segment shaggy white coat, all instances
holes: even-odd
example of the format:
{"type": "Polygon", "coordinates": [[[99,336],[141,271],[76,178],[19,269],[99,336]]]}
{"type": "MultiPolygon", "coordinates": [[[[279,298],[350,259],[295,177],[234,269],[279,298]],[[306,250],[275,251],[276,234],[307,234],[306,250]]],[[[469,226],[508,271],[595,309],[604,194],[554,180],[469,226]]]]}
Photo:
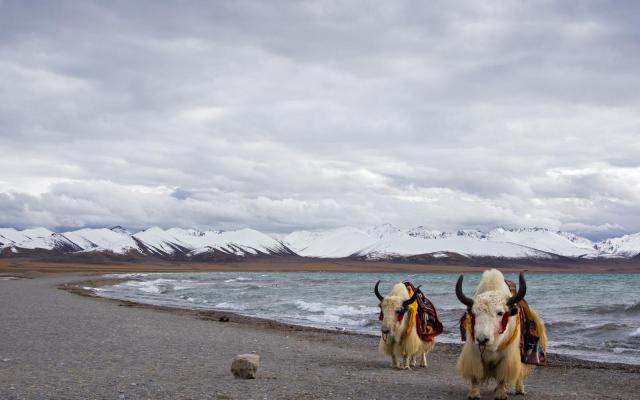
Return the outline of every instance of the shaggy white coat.
{"type": "MultiPolygon", "coordinates": [[[[515,385],[516,394],[524,394],[524,383],[533,366],[523,364],[520,359],[519,336],[514,339],[507,347],[500,352],[496,351],[500,345],[511,337],[516,327],[516,316],[510,317],[506,330],[500,334],[502,317],[497,314],[501,312],[508,313],[506,302],[511,296],[508,286],[504,281],[504,276],[500,271],[493,269],[484,272],[475,293],[472,311],[475,316],[475,331],[476,339],[480,337],[489,339],[484,349],[471,338],[471,334],[467,331],[467,338],[457,363],[457,368],[462,377],[471,382],[469,399],[480,399],[480,384],[492,379],[497,381],[495,392],[495,399],[507,399],[506,389],[510,386],[515,385]]],[[[537,325],[540,336],[540,344],[546,351],[546,335],[543,322],[531,308],[532,315],[537,325]]]]}
{"type": "Polygon", "coordinates": [[[409,312],[406,313],[401,321],[397,321],[397,314],[402,307],[402,303],[410,298],[408,291],[403,283],[398,283],[393,287],[391,291],[380,304],[381,311],[383,312],[383,320],[381,325],[381,329],[383,333],[379,343],[379,350],[386,355],[391,356],[393,368],[410,369],[410,365],[416,366],[418,358],[421,358],[420,366],[427,367],[427,354],[432,351],[435,345],[435,340],[428,342],[422,341],[418,335],[415,324],[407,336],[402,337],[407,327],[409,312]],[[385,335],[385,330],[389,333],[385,335]]]}

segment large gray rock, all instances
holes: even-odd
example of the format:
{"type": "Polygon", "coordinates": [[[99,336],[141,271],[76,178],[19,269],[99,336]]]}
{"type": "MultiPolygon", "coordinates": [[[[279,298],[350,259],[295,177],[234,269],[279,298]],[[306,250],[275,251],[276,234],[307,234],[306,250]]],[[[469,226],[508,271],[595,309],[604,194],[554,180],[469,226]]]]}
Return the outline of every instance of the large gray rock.
{"type": "Polygon", "coordinates": [[[260,362],[260,357],[256,354],[242,354],[237,356],[233,359],[231,367],[231,371],[236,378],[250,379],[254,379],[260,362]]]}

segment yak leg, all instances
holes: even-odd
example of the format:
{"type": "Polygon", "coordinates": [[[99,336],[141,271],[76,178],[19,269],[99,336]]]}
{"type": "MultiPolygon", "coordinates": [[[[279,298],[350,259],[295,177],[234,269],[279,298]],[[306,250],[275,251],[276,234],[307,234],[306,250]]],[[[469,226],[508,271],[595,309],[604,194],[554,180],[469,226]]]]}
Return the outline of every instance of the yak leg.
{"type": "Polygon", "coordinates": [[[415,367],[417,364],[418,355],[416,354],[414,354],[410,356],[411,363],[410,361],[410,363],[412,367],[415,367]]]}
{"type": "Polygon", "coordinates": [[[471,400],[480,400],[481,396],[480,395],[480,386],[478,380],[474,379],[472,379],[471,383],[471,387],[468,395],[468,399],[471,400]]]}
{"type": "Polygon", "coordinates": [[[391,357],[392,357],[392,362],[391,364],[392,368],[400,368],[397,357],[394,353],[391,357]]]}
{"type": "Polygon", "coordinates": [[[428,364],[427,363],[427,352],[423,352],[422,354],[421,367],[422,367],[426,368],[428,364]]]}
{"type": "Polygon", "coordinates": [[[506,390],[506,385],[504,381],[500,381],[496,387],[495,392],[495,399],[498,400],[505,400],[508,398],[506,390]]]}
{"type": "Polygon", "coordinates": [[[524,379],[521,379],[517,381],[515,387],[515,391],[516,395],[525,395],[526,393],[524,387],[524,379]]]}
{"type": "Polygon", "coordinates": [[[402,369],[410,369],[409,360],[409,356],[407,356],[403,355],[402,360],[402,369]]]}

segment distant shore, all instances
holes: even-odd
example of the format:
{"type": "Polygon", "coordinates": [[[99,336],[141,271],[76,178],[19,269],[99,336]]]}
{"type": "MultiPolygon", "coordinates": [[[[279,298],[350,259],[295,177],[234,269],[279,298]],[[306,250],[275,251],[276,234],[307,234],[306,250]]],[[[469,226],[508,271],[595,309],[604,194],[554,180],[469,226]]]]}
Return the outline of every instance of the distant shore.
{"type": "MultiPolygon", "coordinates": [[[[429,368],[409,371],[392,370],[389,366],[389,360],[376,351],[377,337],[306,328],[219,312],[203,312],[141,305],[122,301],[82,297],[82,286],[103,284],[102,278],[83,275],[55,274],[35,278],[0,281],[0,321],[0,334],[3,338],[0,345],[0,398],[15,399],[59,398],[70,399],[98,398],[155,399],[416,399],[416,392],[431,399],[466,399],[467,385],[456,374],[454,364],[460,349],[459,345],[439,343],[429,358],[429,368]],[[229,371],[230,360],[235,354],[255,352],[262,357],[257,379],[249,381],[234,379],[229,371]],[[229,318],[228,322],[219,321],[222,316],[229,318]]],[[[591,362],[550,354],[548,366],[536,369],[527,384],[528,398],[543,399],[579,399],[628,398],[640,391],[640,366],[591,362]]],[[[483,399],[493,398],[492,385],[483,388],[483,399]]]]}
{"type": "Polygon", "coordinates": [[[256,258],[233,262],[172,262],[160,260],[141,260],[123,261],[108,259],[93,260],[73,259],[52,260],[48,259],[10,257],[0,258],[0,273],[21,273],[28,272],[51,273],[69,272],[76,273],[179,272],[361,272],[408,272],[412,273],[433,272],[480,272],[489,267],[496,267],[503,271],[553,272],[640,272],[640,260],[600,260],[576,262],[560,261],[513,260],[503,259],[485,260],[466,263],[451,263],[431,264],[407,262],[363,261],[344,259],[329,260],[294,257],[273,257],[256,258]]]}

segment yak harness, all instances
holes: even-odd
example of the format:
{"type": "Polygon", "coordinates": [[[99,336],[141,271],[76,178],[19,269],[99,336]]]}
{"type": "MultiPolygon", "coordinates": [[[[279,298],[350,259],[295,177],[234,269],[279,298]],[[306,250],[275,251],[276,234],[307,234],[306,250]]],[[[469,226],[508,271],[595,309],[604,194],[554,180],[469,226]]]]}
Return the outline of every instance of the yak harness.
{"type": "Polygon", "coordinates": [[[433,341],[436,336],[440,335],[443,331],[443,326],[438,316],[437,310],[433,304],[420,289],[416,289],[411,282],[405,281],[404,284],[408,291],[411,297],[417,290],[417,297],[415,302],[409,306],[409,310],[412,314],[409,315],[409,321],[407,325],[407,329],[404,336],[408,334],[415,324],[418,335],[422,341],[428,342],[433,341]]]}

